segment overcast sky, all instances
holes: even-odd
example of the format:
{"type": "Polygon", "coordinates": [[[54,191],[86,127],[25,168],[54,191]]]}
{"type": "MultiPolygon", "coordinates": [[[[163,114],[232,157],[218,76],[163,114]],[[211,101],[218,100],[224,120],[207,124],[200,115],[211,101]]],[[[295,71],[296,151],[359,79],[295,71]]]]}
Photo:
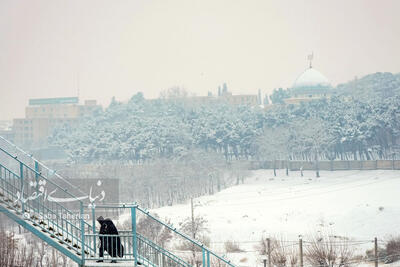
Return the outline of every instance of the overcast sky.
{"type": "Polygon", "coordinates": [[[279,0],[273,1],[259,0],[200,0],[120,1],[112,0],[68,0],[62,1],[0,0],[0,120],[22,117],[29,98],[76,96],[78,85],[80,99],[96,99],[106,107],[114,95],[119,100],[126,100],[141,90],[147,98],[157,97],[160,91],[173,86],[180,86],[198,95],[206,95],[208,91],[216,92],[218,85],[227,82],[229,90],[236,94],[256,94],[259,88],[266,94],[278,87],[290,87],[296,78],[307,66],[307,54],[314,52],[314,67],[325,75],[334,85],[377,71],[400,72],[400,1],[336,0],[279,0]]]}

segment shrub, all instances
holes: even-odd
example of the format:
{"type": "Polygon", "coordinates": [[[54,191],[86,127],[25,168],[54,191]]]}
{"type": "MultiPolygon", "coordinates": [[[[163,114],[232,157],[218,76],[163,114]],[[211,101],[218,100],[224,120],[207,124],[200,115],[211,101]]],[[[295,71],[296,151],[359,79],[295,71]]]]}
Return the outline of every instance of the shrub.
{"type": "MultiPolygon", "coordinates": [[[[271,256],[271,261],[273,265],[279,267],[296,266],[298,262],[298,252],[296,244],[290,245],[283,239],[278,240],[273,237],[270,242],[271,256]]],[[[261,239],[260,243],[255,247],[261,255],[268,255],[268,251],[267,240],[261,239]]]]}
{"type": "MultiPolygon", "coordinates": [[[[167,242],[171,240],[172,236],[172,231],[162,225],[150,217],[145,216],[140,218],[137,224],[137,232],[156,243],[164,247],[167,242]]],[[[166,223],[170,225],[170,221],[169,219],[165,219],[166,223]]],[[[155,219],[160,217],[156,214],[154,214],[155,219]]]]}
{"type": "Polygon", "coordinates": [[[242,258],[240,260],[241,263],[244,263],[248,261],[248,258],[246,257],[242,258]]]}
{"type": "Polygon", "coordinates": [[[29,250],[26,246],[21,246],[18,241],[15,237],[13,233],[9,233],[1,231],[0,234],[0,266],[5,267],[12,267],[17,266],[26,267],[34,265],[35,260],[32,246],[29,250]]]}
{"type": "Polygon", "coordinates": [[[225,251],[229,253],[242,252],[244,251],[240,248],[239,243],[236,243],[238,242],[228,240],[224,243],[225,251]]]}
{"type": "MultiPolygon", "coordinates": [[[[374,249],[370,249],[366,251],[366,257],[368,261],[374,261],[375,257],[375,253],[374,249]]],[[[383,259],[387,257],[386,249],[381,247],[378,247],[378,259],[383,259]]]]}
{"type": "MultiPolygon", "coordinates": [[[[385,263],[391,263],[400,260],[400,236],[395,236],[397,237],[390,237],[389,239],[386,243],[384,247],[378,247],[378,257],[379,261],[381,261],[385,263]]],[[[368,260],[370,261],[374,261],[375,257],[375,253],[374,249],[371,249],[366,251],[366,255],[368,260]]]]}
{"type": "Polygon", "coordinates": [[[310,239],[309,245],[305,247],[306,254],[304,254],[305,258],[310,264],[314,266],[329,267],[336,267],[349,266],[353,258],[354,251],[351,249],[347,240],[342,240],[338,243],[337,239],[332,236],[323,236],[320,235],[316,236],[312,236],[310,239]]]}
{"type": "Polygon", "coordinates": [[[393,237],[389,239],[389,240],[386,244],[385,248],[387,256],[386,255],[385,263],[391,263],[400,260],[400,236],[396,236],[398,237],[393,237]]]}

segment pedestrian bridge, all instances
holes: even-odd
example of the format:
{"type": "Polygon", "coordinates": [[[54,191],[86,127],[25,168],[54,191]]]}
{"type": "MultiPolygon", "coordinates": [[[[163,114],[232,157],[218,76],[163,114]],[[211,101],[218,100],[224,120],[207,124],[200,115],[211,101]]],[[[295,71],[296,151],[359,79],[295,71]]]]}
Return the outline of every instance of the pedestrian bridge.
{"type": "Polygon", "coordinates": [[[89,205],[80,197],[74,194],[79,188],[13,144],[0,136],[0,211],[17,223],[68,257],[80,266],[111,266],[115,267],[124,266],[173,267],[208,266],[232,267],[236,266],[223,257],[218,255],[199,242],[180,232],[174,227],[157,218],[135,203],[129,204],[113,204],[89,205]],[[100,236],[96,219],[100,215],[111,218],[116,222],[125,219],[119,231],[121,242],[124,247],[124,256],[120,258],[114,258],[118,263],[111,263],[112,258],[105,251],[104,258],[99,258],[98,249],[100,236]],[[138,218],[143,218],[151,220],[153,224],[166,230],[173,237],[171,242],[162,242],[137,231],[138,218]],[[185,243],[190,250],[182,250],[176,249],[176,244],[185,243]],[[105,262],[95,262],[101,259],[105,262]]]}

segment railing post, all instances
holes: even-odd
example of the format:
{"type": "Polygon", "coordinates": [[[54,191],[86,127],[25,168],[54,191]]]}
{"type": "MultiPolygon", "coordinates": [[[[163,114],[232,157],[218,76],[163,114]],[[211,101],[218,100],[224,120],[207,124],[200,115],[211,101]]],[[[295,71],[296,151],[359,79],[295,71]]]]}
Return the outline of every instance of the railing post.
{"type": "Polygon", "coordinates": [[[374,239],[374,259],[375,267],[378,267],[378,244],[376,236],[374,239]]]}
{"type": "Polygon", "coordinates": [[[82,261],[82,266],[84,266],[85,262],[85,236],[84,221],[83,206],[83,202],[80,202],[80,214],[81,234],[81,247],[82,261]]]}
{"type": "Polygon", "coordinates": [[[133,244],[133,248],[134,262],[135,262],[134,265],[136,267],[137,265],[137,255],[138,257],[137,248],[137,241],[136,224],[136,206],[131,208],[131,212],[132,226],[132,235],[133,241],[132,239],[133,244]]]}
{"type": "Polygon", "coordinates": [[[24,163],[20,162],[20,180],[21,184],[20,187],[21,199],[20,197],[21,203],[22,215],[24,216],[25,211],[24,204],[24,200],[23,202],[24,196],[24,185],[23,164],[24,163]]]}
{"type": "Polygon", "coordinates": [[[93,237],[94,251],[96,254],[96,247],[97,249],[96,242],[96,226],[95,209],[93,204],[92,207],[92,231],[93,237]]]}
{"type": "Polygon", "coordinates": [[[210,253],[208,249],[207,252],[207,267],[210,267],[210,253]]]}
{"type": "Polygon", "coordinates": [[[206,267],[206,259],[205,250],[203,246],[202,251],[202,260],[203,258],[202,262],[203,260],[202,266],[205,267],[206,267]]]}
{"type": "MultiPolygon", "coordinates": [[[[39,165],[37,161],[34,162],[35,172],[36,172],[35,174],[36,190],[36,195],[39,195],[39,165]]],[[[40,206],[39,202],[39,198],[34,199],[36,200],[37,208],[37,212],[39,213],[40,206]]]]}

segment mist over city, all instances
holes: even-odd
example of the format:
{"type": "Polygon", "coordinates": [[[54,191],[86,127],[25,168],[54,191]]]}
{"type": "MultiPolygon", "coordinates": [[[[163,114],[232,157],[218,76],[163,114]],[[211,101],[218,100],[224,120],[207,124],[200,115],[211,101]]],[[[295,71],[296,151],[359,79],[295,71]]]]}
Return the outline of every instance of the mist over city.
{"type": "Polygon", "coordinates": [[[400,266],[400,193],[400,22],[398,1],[319,1],[313,0],[285,1],[102,1],[19,1],[3,0],[0,4],[0,165],[0,267],[27,266],[53,266],[246,267],[301,267],[400,266]]]}

